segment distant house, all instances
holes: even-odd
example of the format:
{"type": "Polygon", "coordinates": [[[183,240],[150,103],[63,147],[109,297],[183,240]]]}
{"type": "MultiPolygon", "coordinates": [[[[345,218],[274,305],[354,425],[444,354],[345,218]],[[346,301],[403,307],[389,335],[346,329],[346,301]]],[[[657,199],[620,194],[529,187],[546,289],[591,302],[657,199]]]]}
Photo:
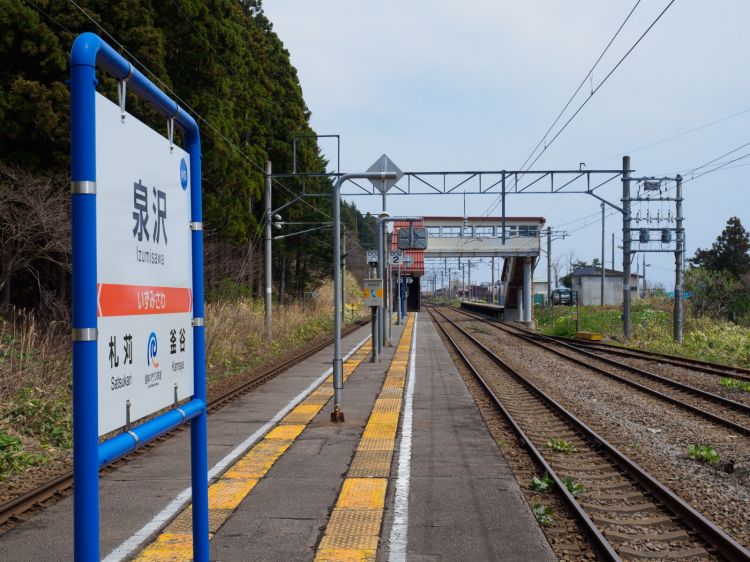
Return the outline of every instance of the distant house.
{"type": "MultiPolygon", "coordinates": [[[[602,267],[587,266],[578,268],[572,272],[571,277],[572,290],[577,293],[578,299],[581,305],[601,305],[601,281],[602,267]]],[[[604,305],[623,305],[623,272],[611,269],[605,269],[604,300],[604,305]]],[[[632,300],[639,298],[638,286],[639,276],[631,272],[630,288],[632,300]]]]}

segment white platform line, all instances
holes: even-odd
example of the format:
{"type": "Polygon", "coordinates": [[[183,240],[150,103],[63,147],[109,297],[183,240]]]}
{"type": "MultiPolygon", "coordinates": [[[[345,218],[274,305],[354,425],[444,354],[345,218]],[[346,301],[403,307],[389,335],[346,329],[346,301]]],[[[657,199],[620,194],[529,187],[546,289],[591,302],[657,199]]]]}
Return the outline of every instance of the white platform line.
{"type": "Polygon", "coordinates": [[[410,466],[412,447],[413,408],[413,398],[415,383],[416,367],[416,345],[418,313],[415,313],[415,318],[410,353],[408,379],[404,404],[403,419],[399,452],[398,472],[394,502],[394,517],[389,540],[389,562],[405,562],[406,558],[408,542],[408,513],[410,478],[410,466]]]}
{"type": "MultiPolygon", "coordinates": [[[[192,496],[190,486],[184,490],[150,521],[128,539],[118,546],[105,558],[103,562],[118,562],[129,557],[147,540],[156,533],[177,515],[184,507],[190,503],[192,496]]],[[[280,410],[275,415],[211,468],[208,472],[209,484],[219,476],[232,464],[249,450],[254,444],[274,427],[280,420],[300,403],[332,373],[332,367],[328,369],[280,410]]],[[[348,359],[371,337],[369,335],[364,338],[348,353],[343,358],[343,362],[348,359]]]]}

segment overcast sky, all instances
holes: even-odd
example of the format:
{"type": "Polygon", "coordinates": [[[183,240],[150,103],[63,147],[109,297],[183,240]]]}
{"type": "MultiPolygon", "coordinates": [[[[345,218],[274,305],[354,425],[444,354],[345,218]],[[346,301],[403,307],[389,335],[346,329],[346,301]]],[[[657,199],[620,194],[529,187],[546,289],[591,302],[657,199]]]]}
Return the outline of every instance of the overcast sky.
{"type": "MultiPolygon", "coordinates": [[[[312,116],[312,125],[318,133],[342,135],[342,172],[363,171],[384,152],[404,171],[519,169],[585,76],[634,5],[636,0],[565,0],[499,1],[383,0],[376,2],[349,0],[266,0],[265,11],[290,53],[312,116]]],[[[677,0],[535,165],[534,169],[577,168],[582,161],[590,168],[620,168],[622,155],[630,154],[635,175],[672,175],[695,168],[750,141],[750,111],[748,60],[750,4],[747,0],[677,0]],[[721,119],[725,120],[670,140],[640,148],[721,119]]],[[[710,246],[731,215],[738,215],[746,227],[750,226],[748,183],[750,156],[684,184],[688,258],[697,248],[710,246]]],[[[544,215],[549,225],[572,233],[566,240],[555,240],[553,253],[588,260],[600,255],[601,225],[597,216],[573,222],[599,212],[599,202],[587,195],[508,197],[508,215],[544,215]]],[[[670,0],[642,0],[560,123],[564,123],[661,12],[670,0]]],[[[389,211],[401,214],[462,214],[462,200],[457,197],[393,197],[388,200],[389,211]]],[[[674,254],[648,254],[648,279],[673,285],[674,254]]],[[[495,197],[467,196],[467,214],[483,216],[495,197]]],[[[607,217],[607,261],[612,231],[621,240],[621,215],[607,217]]],[[[380,210],[380,199],[361,196],[354,201],[363,212],[380,210]]],[[[603,195],[619,205],[621,186],[613,181],[603,195]]],[[[705,168],[701,172],[750,153],[750,145],[705,168]]],[[[322,145],[335,167],[335,142],[322,140],[322,145]]],[[[666,207],[651,205],[650,213],[666,212],[666,207]]],[[[547,277],[542,264],[534,277],[547,277]]]]}

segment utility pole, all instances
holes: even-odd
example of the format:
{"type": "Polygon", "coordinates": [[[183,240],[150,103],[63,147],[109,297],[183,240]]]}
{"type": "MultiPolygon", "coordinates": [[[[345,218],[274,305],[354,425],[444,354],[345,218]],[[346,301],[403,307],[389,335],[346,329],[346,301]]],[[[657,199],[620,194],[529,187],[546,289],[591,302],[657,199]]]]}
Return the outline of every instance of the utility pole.
{"type": "Polygon", "coordinates": [[[548,226],[547,229],[547,277],[548,281],[547,294],[547,306],[551,306],[552,292],[552,237],[552,228],[548,226]]]}
{"type": "Polygon", "coordinates": [[[646,266],[647,268],[646,259],[646,254],[644,251],[643,256],[643,298],[647,298],[647,291],[646,272],[646,266]]]}
{"type": "Polygon", "coordinates": [[[611,251],[612,255],[611,268],[614,272],[615,268],[615,234],[613,231],[612,236],[612,240],[611,251]]]}
{"type": "Polygon", "coordinates": [[[622,162],[623,202],[623,324],[624,336],[626,340],[632,336],[631,318],[630,262],[631,252],[631,212],[630,189],[630,156],[623,156],[622,162]]]}
{"type": "Polygon", "coordinates": [[[682,175],[676,175],[676,238],[675,261],[674,321],[673,325],[674,335],[674,340],[679,343],[683,343],[683,281],[684,253],[685,249],[684,242],[682,199],[682,175]]]}
{"type": "Polygon", "coordinates": [[[471,278],[471,273],[472,263],[471,259],[469,259],[468,264],[468,277],[469,301],[473,301],[473,294],[471,278]]]}
{"type": "Polygon", "coordinates": [[[602,219],[602,227],[601,250],[601,276],[600,299],[600,305],[603,307],[605,303],[604,301],[605,291],[605,222],[605,206],[604,202],[601,203],[602,219]]]}
{"type": "Polygon", "coordinates": [[[270,161],[266,161],[265,168],[265,191],[264,195],[265,203],[265,253],[264,257],[265,261],[264,265],[265,269],[265,291],[264,295],[265,307],[265,322],[266,336],[270,339],[272,335],[272,251],[272,198],[271,183],[272,165],[270,161]]]}

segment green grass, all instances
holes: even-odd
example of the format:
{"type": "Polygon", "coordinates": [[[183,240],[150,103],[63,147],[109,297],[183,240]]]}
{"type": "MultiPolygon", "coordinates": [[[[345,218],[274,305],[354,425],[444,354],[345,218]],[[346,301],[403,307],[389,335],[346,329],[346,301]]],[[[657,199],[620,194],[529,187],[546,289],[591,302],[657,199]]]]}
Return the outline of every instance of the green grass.
{"type": "Polygon", "coordinates": [[[750,382],[742,381],[726,377],[723,377],[720,382],[721,385],[731,390],[737,390],[746,392],[750,392],[750,382]]]}
{"type": "MultiPolygon", "coordinates": [[[[668,298],[655,298],[635,300],[632,306],[632,318],[633,334],[627,345],[646,350],[742,367],[750,367],[750,329],[731,322],[692,316],[688,305],[686,311],[683,345],[677,344],[672,338],[672,303],[668,298]]],[[[602,333],[616,344],[624,344],[620,307],[581,306],[578,330],[602,333]]],[[[576,333],[576,306],[557,306],[553,308],[539,307],[535,309],[538,330],[547,335],[571,337],[576,333]]]]}

